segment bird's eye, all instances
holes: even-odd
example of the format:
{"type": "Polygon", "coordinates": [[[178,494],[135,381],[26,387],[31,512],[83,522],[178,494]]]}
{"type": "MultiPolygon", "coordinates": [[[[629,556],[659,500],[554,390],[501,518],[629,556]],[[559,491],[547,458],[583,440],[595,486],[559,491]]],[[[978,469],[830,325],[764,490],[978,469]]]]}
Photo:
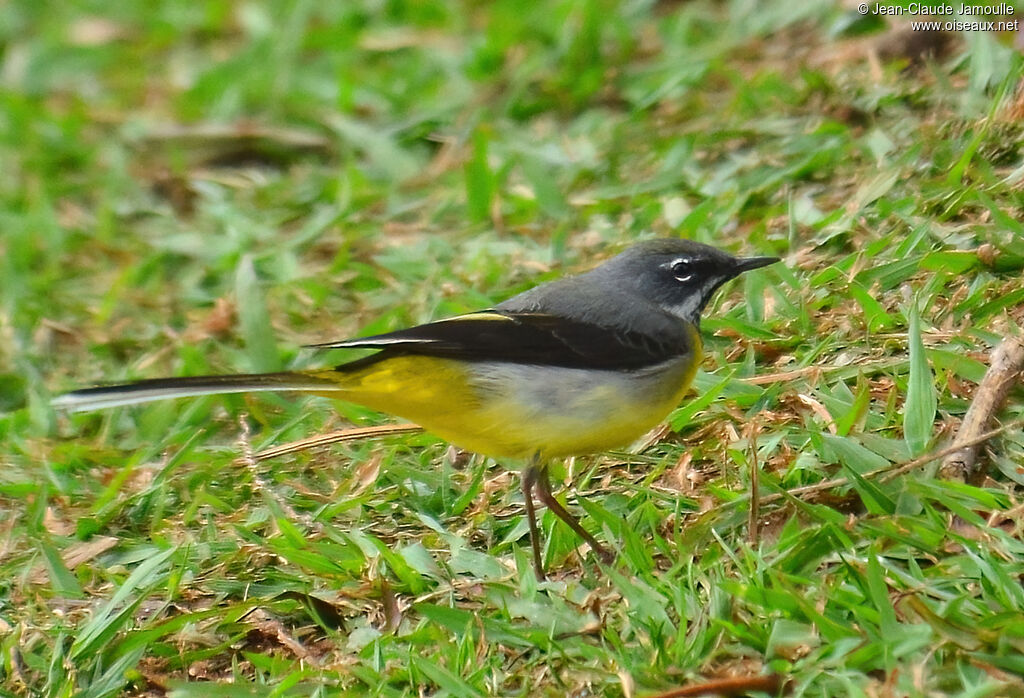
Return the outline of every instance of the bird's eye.
{"type": "Polygon", "coordinates": [[[677,281],[682,282],[688,281],[693,277],[694,271],[694,266],[691,260],[687,258],[681,258],[674,261],[671,265],[671,270],[674,277],[677,281]]]}

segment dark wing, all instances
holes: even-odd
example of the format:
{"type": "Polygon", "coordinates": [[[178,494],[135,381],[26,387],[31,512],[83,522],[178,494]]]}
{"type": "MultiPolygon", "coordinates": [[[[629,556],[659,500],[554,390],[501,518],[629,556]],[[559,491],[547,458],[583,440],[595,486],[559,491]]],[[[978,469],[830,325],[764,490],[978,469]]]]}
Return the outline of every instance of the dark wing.
{"type": "Polygon", "coordinates": [[[411,354],[476,361],[495,361],[580,368],[615,369],[636,369],[652,365],[683,354],[691,350],[686,342],[660,340],[642,333],[609,329],[598,325],[541,313],[488,310],[443,320],[385,334],[315,345],[321,348],[378,348],[386,355],[411,354]]]}

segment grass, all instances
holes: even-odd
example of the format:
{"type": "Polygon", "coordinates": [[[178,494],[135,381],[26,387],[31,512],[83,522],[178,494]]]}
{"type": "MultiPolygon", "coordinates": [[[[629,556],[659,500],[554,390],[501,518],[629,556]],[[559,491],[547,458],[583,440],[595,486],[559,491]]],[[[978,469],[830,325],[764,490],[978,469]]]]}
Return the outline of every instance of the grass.
{"type": "MultiPolygon", "coordinates": [[[[1024,693],[1022,431],[1015,427],[990,444],[990,477],[975,487],[935,479],[934,464],[888,482],[862,474],[945,445],[967,407],[991,347],[1021,326],[1024,217],[1021,110],[1012,111],[1022,62],[1001,36],[958,35],[935,60],[878,62],[868,50],[887,29],[831,3],[546,3],[294,3],[9,3],[0,7],[0,515],[0,674],[7,693],[49,695],[654,695],[703,678],[779,673],[797,695],[1019,695],[1024,693]],[[565,526],[544,514],[549,583],[533,579],[516,475],[420,434],[357,442],[249,466],[238,464],[244,434],[254,449],[385,417],[321,399],[231,395],[66,417],[48,408],[50,395],[93,382],[168,375],[279,369],[333,360],[296,347],[485,307],[535,283],[589,267],[635,238],[684,235],[748,254],[779,254],[787,261],[727,287],[703,324],[709,357],[665,437],[642,450],[577,459],[554,469],[587,527],[619,551],[617,565],[600,570],[565,526]],[[787,497],[761,507],[759,537],[747,531],[751,464],[765,496],[842,475],[851,483],[818,497],[787,497]]],[[[1001,419],[1022,417],[1021,392],[1012,393],[1001,419]]]]}

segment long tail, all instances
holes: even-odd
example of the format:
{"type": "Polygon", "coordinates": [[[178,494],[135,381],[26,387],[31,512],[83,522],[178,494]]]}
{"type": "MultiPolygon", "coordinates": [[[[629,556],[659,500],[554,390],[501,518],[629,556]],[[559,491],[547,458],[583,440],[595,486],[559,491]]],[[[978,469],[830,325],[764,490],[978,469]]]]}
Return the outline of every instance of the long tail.
{"type": "Polygon", "coordinates": [[[126,384],[81,389],[58,396],[51,403],[54,407],[72,412],[80,412],[141,403],[170,398],[216,394],[262,391],[292,391],[325,393],[339,390],[338,381],[329,378],[334,372],[328,369],[303,372],[290,372],[150,379],[126,384]]]}

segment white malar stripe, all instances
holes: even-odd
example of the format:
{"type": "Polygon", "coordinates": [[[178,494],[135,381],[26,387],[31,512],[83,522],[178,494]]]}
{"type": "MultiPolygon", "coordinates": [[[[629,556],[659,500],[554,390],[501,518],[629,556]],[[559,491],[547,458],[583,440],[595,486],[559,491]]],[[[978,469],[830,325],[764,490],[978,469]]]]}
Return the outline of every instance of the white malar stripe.
{"type": "Polygon", "coordinates": [[[709,279],[700,289],[696,289],[681,302],[675,305],[665,308],[668,312],[677,317],[695,324],[699,323],[700,312],[707,301],[710,294],[717,284],[719,279],[709,279]]]}

